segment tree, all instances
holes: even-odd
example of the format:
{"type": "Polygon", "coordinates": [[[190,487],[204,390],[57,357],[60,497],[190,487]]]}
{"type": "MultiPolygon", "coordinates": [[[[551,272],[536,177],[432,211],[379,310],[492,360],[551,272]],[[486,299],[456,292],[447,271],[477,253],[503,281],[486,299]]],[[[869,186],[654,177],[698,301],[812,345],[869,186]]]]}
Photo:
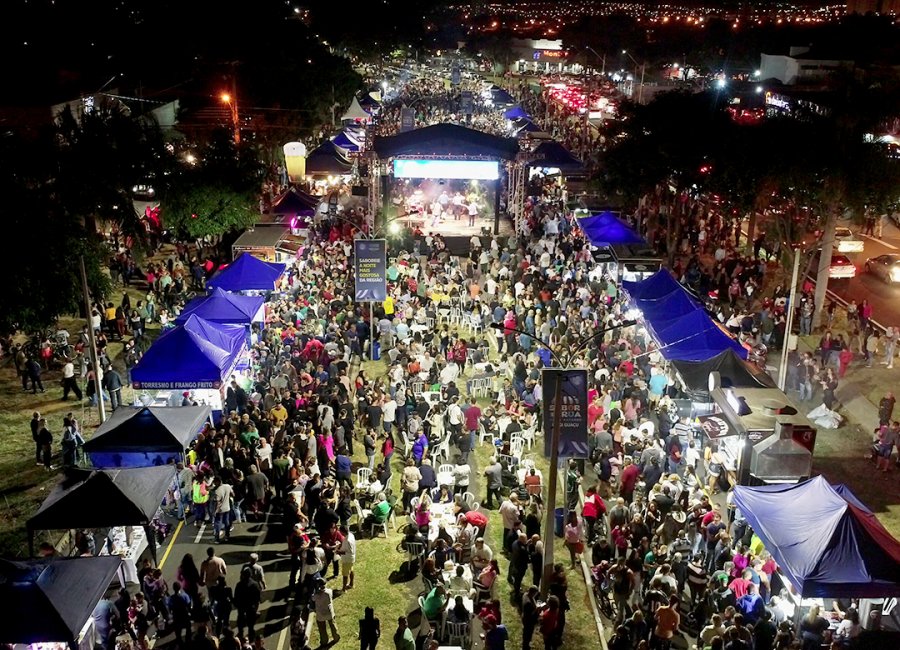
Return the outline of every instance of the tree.
{"type": "Polygon", "coordinates": [[[258,201],[263,169],[256,150],[252,145],[235,146],[228,132],[220,131],[213,134],[210,142],[199,154],[196,165],[183,168],[172,177],[161,200],[163,224],[178,236],[194,239],[205,237],[216,238],[224,234],[252,226],[259,216],[258,201]]]}

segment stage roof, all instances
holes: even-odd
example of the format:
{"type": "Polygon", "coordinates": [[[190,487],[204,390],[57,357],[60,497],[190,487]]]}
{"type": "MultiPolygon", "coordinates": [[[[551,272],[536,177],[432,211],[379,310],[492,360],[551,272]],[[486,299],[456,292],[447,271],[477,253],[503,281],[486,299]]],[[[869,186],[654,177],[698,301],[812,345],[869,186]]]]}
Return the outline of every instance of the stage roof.
{"type": "Polygon", "coordinates": [[[452,157],[478,156],[500,160],[513,160],[519,150],[517,140],[498,137],[483,132],[452,124],[447,123],[434,125],[387,137],[375,137],[374,150],[382,159],[396,156],[417,157],[452,157]]]}

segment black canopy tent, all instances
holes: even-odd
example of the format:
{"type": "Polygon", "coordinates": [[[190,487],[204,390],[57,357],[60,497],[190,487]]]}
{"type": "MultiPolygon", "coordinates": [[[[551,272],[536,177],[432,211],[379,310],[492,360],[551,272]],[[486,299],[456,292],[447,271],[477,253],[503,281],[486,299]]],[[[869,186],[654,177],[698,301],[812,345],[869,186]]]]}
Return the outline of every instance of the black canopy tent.
{"type": "Polygon", "coordinates": [[[435,156],[450,158],[459,157],[482,157],[507,161],[515,158],[519,150],[518,142],[514,139],[498,137],[484,132],[448,123],[442,123],[390,136],[376,136],[374,143],[374,150],[380,158],[398,157],[435,156]]]}
{"type": "Polygon", "coordinates": [[[164,466],[117,470],[74,470],[54,489],[35,514],[25,523],[28,533],[30,554],[34,555],[34,535],[36,530],[61,530],[81,528],[104,528],[116,526],[144,526],[151,554],[156,561],[156,546],[155,535],[149,525],[156,514],[175,476],[174,466],[164,466]]]}
{"type": "Polygon", "coordinates": [[[340,149],[331,141],[325,141],[308,155],[306,159],[306,174],[312,176],[338,176],[350,174],[353,166],[352,162],[346,157],[344,151],[340,149]]]}
{"type": "Polygon", "coordinates": [[[185,406],[181,407],[146,407],[117,409],[97,430],[83,447],[95,468],[160,466],[182,458],[184,451],[210,417],[210,406],[185,406]]]}
{"type": "Polygon", "coordinates": [[[567,149],[559,143],[554,141],[545,141],[538,145],[534,152],[534,160],[529,164],[533,167],[558,168],[563,175],[573,174],[582,174],[585,170],[584,164],[567,149]]]}
{"type": "Polygon", "coordinates": [[[293,215],[314,213],[320,202],[320,198],[311,195],[303,191],[294,188],[290,188],[274,200],[271,210],[272,213],[278,215],[293,215]]]}
{"type": "Polygon", "coordinates": [[[743,360],[731,350],[726,350],[705,361],[696,362],[686,361],[676,361],[672,362],[685,384],[687,392],[690,398],[699,402],[709,400],[709,377],[711,372],[716,371],[720,374],[722,387],[747,388],[775,388],[775,383],[768,374],[751,363],[743,360]]]}
{"type": "Polygon", "coordinates": [[[117,556],[86,558],[60,558],[33,560],[24,562],[0,560],[0,602],[4,603],[0,611],[0,643],[17,644],[46,643],[68,643],[73,648],[77,646],[79,636],[97,604],[104,595],[120,566],[122,560],[117,556]]]}

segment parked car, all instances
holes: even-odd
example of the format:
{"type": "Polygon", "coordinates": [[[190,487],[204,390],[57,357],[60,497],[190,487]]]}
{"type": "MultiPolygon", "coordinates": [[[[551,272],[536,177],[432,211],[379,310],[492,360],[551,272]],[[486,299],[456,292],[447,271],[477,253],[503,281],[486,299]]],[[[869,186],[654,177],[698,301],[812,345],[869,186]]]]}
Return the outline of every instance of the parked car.
{"type": "MultiPolygon", "coordinates": [[[[850,279],[855,277],[856,273],[856,268],[847,256],[834,252],[831,254],[831,263],[829,269],[829,279],[850,279]]],[[[817,272],[819,261],[822,251],[820,250],[816,252],[810,270],[811,277],[815,278],[817,272]]]]}
{"type": "Polygon", "coordinates": [[[864,241],[855,235],[849,228],[843,227],[835,227],[835,234],[834,250],[840,253],[856,253],[864,251],[864,241]]]}
{"type": "Polygon", "coordinates": [[[900,283],[900,254],[886,254],[868,259],[865,264],[865,271],[881,279],[890,284],[900,283]]]}

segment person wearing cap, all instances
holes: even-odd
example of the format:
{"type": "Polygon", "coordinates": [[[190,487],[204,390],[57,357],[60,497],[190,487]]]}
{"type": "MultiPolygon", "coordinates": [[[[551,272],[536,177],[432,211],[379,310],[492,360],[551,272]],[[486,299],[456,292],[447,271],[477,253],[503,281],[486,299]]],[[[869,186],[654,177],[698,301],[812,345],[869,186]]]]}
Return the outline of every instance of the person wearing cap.
{"type": "Polygon", "coordinates": [[[507,629],[504,625],[498,623],[496,617],[492,614],[488,614],[482,618],[484,647],[485,650],[504,650],[506,642],[509,637],[507,629]]]}

